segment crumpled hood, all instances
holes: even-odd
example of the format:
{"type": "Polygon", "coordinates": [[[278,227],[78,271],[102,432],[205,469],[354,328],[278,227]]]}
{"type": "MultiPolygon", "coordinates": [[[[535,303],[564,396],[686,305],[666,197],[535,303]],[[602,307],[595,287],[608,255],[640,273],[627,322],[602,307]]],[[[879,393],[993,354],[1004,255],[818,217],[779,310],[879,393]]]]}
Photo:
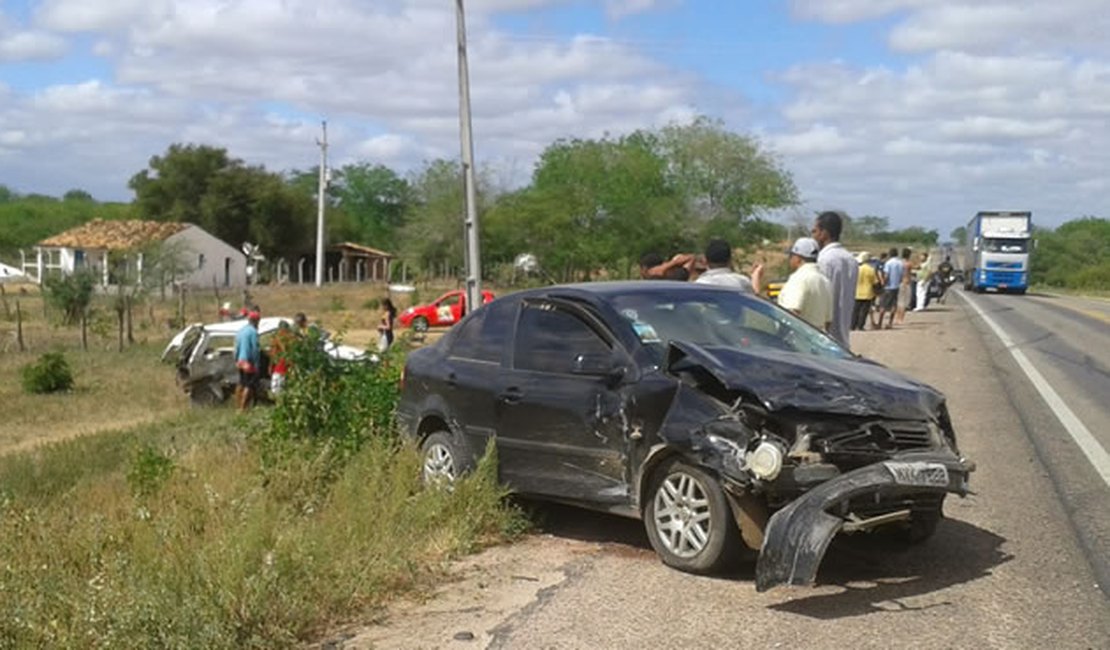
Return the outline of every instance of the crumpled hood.
{"type": "Polygon", "coordinates": [[[841,360],[769,349],[704,346],[674,340],[668,352],[667,368],[678,361],[702,367],[730,390],[738,390],[752,394],[770,411],[789,409],[861,416],[876,416],[897,419],[931,420],[936,418],[945,397],[934,389],[876,363],[855,359],[841,360]]]}

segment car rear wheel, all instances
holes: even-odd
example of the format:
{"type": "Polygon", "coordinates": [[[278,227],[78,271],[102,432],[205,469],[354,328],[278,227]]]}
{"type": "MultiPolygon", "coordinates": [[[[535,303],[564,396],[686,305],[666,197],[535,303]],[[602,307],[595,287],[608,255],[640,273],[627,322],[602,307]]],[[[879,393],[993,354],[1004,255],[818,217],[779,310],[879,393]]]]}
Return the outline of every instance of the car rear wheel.
{"type": "Polygon", "coordinates": [[[416,332],[423,333],[428,331],[429,327],[428,321],[425,317],[421,316],[416,316],[412,322],[412,329],[416,332]]]}
{"type": "Polygon", "coordinates": [[[654,473],[644,508],[643,518],[650,542],[665,564],[686,572],[701,574],[718,572],[730,566],[739,555],[740,547],[739,532],[735,524],[725,496],[717,480],[706,472],[679,460],[673,460],[664,464],[654,473]]]}
{"type": "Polygon", "coordinates": [[[459,477],[470,469],[469,462],[463,454],[461,447],[448,432],[440,431],[431,434],[425,439],[422,445],[422,477],[425,485],[440,487],[450,487],[459,477]]]}

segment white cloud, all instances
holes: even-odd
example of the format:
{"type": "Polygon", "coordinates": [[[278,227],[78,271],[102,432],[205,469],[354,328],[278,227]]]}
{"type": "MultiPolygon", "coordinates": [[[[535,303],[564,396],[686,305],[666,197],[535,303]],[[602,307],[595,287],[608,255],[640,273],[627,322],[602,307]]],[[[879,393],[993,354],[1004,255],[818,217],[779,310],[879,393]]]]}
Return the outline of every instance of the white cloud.
{"type": "Polygon", "coordinates": [[[64,55],[69,46],[62,37],[44,30],[34,29],[25,29],[15,25],[0,10],[0,63],[13,63],[27,61],[39,61],[56,59],[64,55]]]}

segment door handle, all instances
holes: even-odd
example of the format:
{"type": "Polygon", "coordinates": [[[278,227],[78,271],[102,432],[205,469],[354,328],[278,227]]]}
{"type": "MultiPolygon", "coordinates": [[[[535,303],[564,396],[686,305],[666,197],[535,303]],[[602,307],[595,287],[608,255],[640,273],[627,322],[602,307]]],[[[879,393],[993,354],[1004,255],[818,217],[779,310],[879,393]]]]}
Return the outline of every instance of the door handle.
{"type": "Polygon", "coordinates": [[[455,373],[451,371],[447,376],[446,382],[449,386],[454,387],[457,385],[457,377],[455,373]]]}
{"type": "Polygon", "coordinates": [[[523,396],[522,391],[516,387],[509,387],[500,393],[499,397],[502,402],[509,404],[514,404],[520,402],[523,396]]]}

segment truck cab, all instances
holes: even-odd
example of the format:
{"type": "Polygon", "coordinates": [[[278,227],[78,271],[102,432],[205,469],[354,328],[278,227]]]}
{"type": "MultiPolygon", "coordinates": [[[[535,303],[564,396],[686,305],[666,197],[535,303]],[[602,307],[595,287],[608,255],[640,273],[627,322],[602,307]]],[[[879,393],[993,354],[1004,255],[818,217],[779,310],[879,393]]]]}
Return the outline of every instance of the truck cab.
{"type": "Polygon", "coordinates": [[[965,272],[965,289],[981,292],[988,290],[1003,292],[1025,293],[1028,287],[1030,250],[1032,246],[1031,231],[1031,212],[1021,212],[981,211],[972,218],[967,228],[969,249],[966,258],[969,262],[965,272]]]}

